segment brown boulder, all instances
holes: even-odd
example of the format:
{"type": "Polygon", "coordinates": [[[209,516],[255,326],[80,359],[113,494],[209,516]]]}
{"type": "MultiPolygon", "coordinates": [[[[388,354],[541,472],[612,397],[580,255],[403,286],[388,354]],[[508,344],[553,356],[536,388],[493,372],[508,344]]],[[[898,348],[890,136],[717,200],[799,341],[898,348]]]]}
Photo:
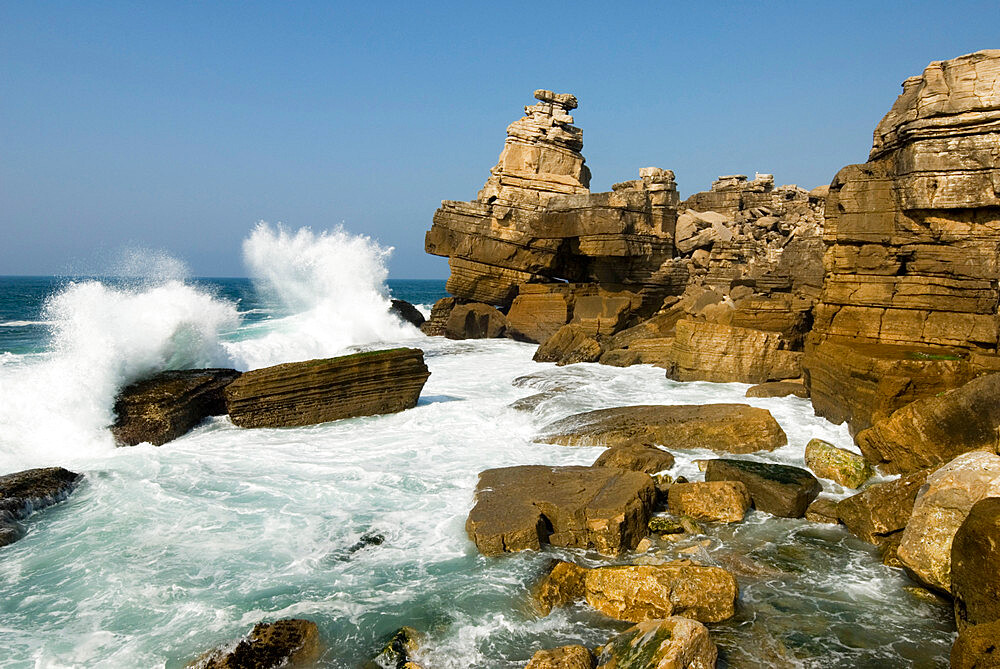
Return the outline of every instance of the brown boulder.
{"type": "Polygon", "coordinates": [[[554,362],[558,365],[574,364],[580,362],[595,362],[599,360],[603,351],[601,344],[586,334],[580,326],[573,324],[562,327],[543,343],[539,347],[533,357],[534,362],[554,362]]]}
{"type": "Polygon", "coordinates": [[[564,607],[585,597],[585,579],[588,569],[566,561],[557,561],[540,581],[533,591],[533,598],[542,615],[548,615],[553,608],[564,607]]]}
{"type": "Polygon", "coordinates": [[[646,535],[646,526],[655,501],[656,491],[654,480],[645,473],[597,467],[516,466],[483,471],[480,475],[476,491],[476,502],[466,522],[466,532],[485,556],[538,548],[545,543],[567,547],[592,548],[602,553],[616,555],[631,549],[646,535]]]}
{"type": "Polygon", "coordinates": [[[1000,496],[1000,455],[984,452],[973,452],[961,455],[928,476],[925,491],[918,496],[910,518],[905,528],[897,554],[909,573],[928,587],[950,593],[951,579],[951,553],[953,537],[975,503],[987,497],[1000,496]]]}
{"type": "Polygon", "coordinates": [[[809,394],[808,390],[804,384],[798,381],[777,381],[773,382],[767,382],[750,387],[744,395],[749,398],[769,398],[793,396],[801,398],[809,398],[809,394]]]}
{"type": "Polygon", "coordinates": [[[787,444],[787,437],[768,410],[737,404],[710,404],[706,405],[641,405],[598,410],[574,415],[548,425],[538,439],[543,442],[565,445],[603,445],[609,447],[640,444],[657,444],[680,449],[705,448],[733,453],[749,453],[762,450],[773,450],[787,444]]]}
{"type": "Polygon", "coordinates": [[[505,316],[495,308],[487,304],[478,303],[456,304],[451,310],[444,327],[444,334],[446,338],[459,340],[466,339],[497,338],[504,335],[507,325],[505,316]]]}
{"type": "Polygon", "coordinates": [[[242,427],[289,427],[315,424],[344,418],[398,412],[415,406],[422,388],[430,374],[423,360],[423,352],[418,349],[397,348],[388,350],[366,352],[334,358],[284,364],[247,372],[226,387],[225,392],[230,418],[235,425],[242,427]]]}
{"type": "Polygon", "coordinates": [[[668,378],[680,381],[736,382],[758,384],[768,381],[801,377],[799,361],[801,353],[785,350],[782,338],[779,333],[754,330],[715,323],[682,320],[677,323],[670,356],[673,364],[667,370],[668,378]]]}
{"type": "Polygon", "coordinates": [[[874,475],[874,470],[861,456],[845,449],[838,448],[831,444],[819,439],[812,439],[806,446],[804,457],[807,467],[820,477],[832,480],[847,488],[858,488],[874,475]]]}
{"type": "Polygon", "coordinates": [[[612,638],[601,648],[598,669],[715,669],[718,653],[706,627],[700,623],[686,618],[676,616],[661,620],[644,621],[612,638]]]}
{"type": "Polygon", "coordinates": [[[310,621],[298,619],[286,619],[268,623],[257,623],[247,637],[239,641],[236,646],[230,649],[224,648],[210,652],[188,665],[193,669],[269,669],[294,665],[303,665],[316,660],[320,652],[318,626],[310,621]]]}
{"type": "Polygon", "coordinates": [[[952,647],[950,658],[950,669],[1000,669],[1000,620],[993,622],[967,627],[960,632],[952,647]]]}
{"type": "Polygon", "coordinates": [[[837,505],[837,514],[841,522],[856,536],[870,543],[879,544],[883,542],[886,536],[902,530],[909,520],[917,494],[926,481],[929,471],[924,469],[888,482],[875,483],[866,487],[859,493],[840,501],[837,505]]]}
{"type": "Polygon", "coordinates": [[[666,451],[648,444],[633,444],[610,448],[604,451],[592,465],[596,467],[611,467],[644,472],[651,475],[672,468],[675,461],[673,455],[666,451]]]}
{"type": "Polygon", "coordinates": [[[731,523],[742,521],[751,503],[750,493],[741,481],[716,481],[714,482],[699,482],[670,485],[668,493],[668,505],[671,512],[680,515],[686,515],[702,520],[731,523]]]}
{"type": "Polygon", "coordinates": [[[802,468],[746,460],[717,459],[709,461],[705,471],[705,481],[742,481],[748,490],[756,509],[776,516],[796,518],[803,517],[807,508],[818,495],[821,490],[820,484],[812,474],[802,468]]]}
{"type": "Polygon", "coordinates": [[[1000,374],[991,374],[977,378],[958,388],[937,396],[917,400],[895,411],[892,415],[857,435],[856,441],[868,460],[888,472],[907,472],[942,464],[965,452],[986,448],[995,452],[999,446],[997,436],[1000,429],[1000,374]]]}
{"type": "Polygon", "coordinates": [[[0,477],[0,547],[13,543],[22,537],[24,533],[19,521],[34,512],[64,500],[72,491],[83,476],[60,467],[51,467],[26,470],[6,475],[0,477]]]}
{"type": "Polygon", "coordinates": [[[979,501],[973,506],[955,534],[951,550],[951,591],[955,599],[954,603],[956,620],[960,629],[970,625],[977,625],[1000,620],[1000,498],[990,497],[979,501]]]}
{"type": "Polygon", "coordinates": [[[805,513],[805,518],[813,522],[832,524],[839,524],[839,519],[837,510],[838,504],[836,500],[824,497],[819,497],[810,504],[805,513]]]}
{"type": "Polygon", "coordinates": [[[593,669],[595,665],[595,658],[589,649],[580,645],[569,645],[553,649],[536,651],[524,669],[593,669]]]}
{"type": "Polygon", "coordinates": [[[421,669],[413,660],[413,656],[418,652],[420,645],[420,636],[416,630],[410,627],[404,626],[395,631],[378,654],[363,665],[362,669],[382,669],[389,667],[400,669],[421,669]]]}
{"type": "Polygon", "coordinates": [[[110,427],[117,444],[128,446],[146,442],[159,446],[184,434],[207,417],[226,414],[227,410],[224,389],[242,374],[231,369],[193,369],[162,372],[142,381],[129,385],[120,391],[115,402],[116,422],[110,427]]]}

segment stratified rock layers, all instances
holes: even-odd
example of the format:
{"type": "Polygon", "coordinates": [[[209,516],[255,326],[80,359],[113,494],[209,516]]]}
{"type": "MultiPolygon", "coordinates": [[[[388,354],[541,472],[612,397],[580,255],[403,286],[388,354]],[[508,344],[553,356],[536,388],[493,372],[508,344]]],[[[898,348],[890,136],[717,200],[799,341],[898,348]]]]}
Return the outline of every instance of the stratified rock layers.
{"type": "Polygon", "coordinates": [[[308,425],[351,417],[391,413],[411,408],[416,405],[420,392],[430,373],[423,360],[423,352],[418,349],[398,348],[389,350],[367,352],[334,358],[284,364],[248,372],[227,387],[225,392],[230,416],[234,424],[243,427],[287,427],[308,425]]]}

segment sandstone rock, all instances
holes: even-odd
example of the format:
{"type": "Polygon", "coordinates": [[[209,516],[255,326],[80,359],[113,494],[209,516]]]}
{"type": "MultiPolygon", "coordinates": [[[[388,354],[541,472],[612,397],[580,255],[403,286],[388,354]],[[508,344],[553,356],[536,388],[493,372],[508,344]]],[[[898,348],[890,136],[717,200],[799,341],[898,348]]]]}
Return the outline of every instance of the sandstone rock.
{"type": "Polygon", "coordinates": [[[540,581],[532,593],[534,601],[542,615],[548,615],[553,608],[564,607],[585,597],[585,579],[588,569],[566,561],[557,561],[548,572],[540,581]]]}
{"type": "Polygon", "coordinates": [[[952,669],[997,669],[1000,665],[1000,620],[989,623],[968,627],[961,631],[952,648],[950,659],[950,665],[952,669]]]}
{"type": "Polygon", "coordinates": [[[662,534],[680,534],[690,531],[683,521],[684,520],[673,517],[660,515],[651,517],[648,523],[648,527],[651,532],[662,534]]]}
{"type": "Polygon", "coordinates": [[[229,414],[234,424],[241,427],[284,427],[308,425],[351,417],[397,412],[415,406],[422,388],[430,374],[423,360],[423,352],[418,349],[397,348],[388,350],[359,353],[335,358],[283,364],[247,372],[226,387],[225,391],[229,414]]]}
{"type": "Polygon", "coordinates": [[[534,362],[554,362],[558,365],[574,364],[580,362],[595,362],[600,359],[603,351],[600,343],[585,334],[579,326],[571,324],[562,327],[539,347],[533,357],[534,362]]]}
{"type": "Polygon", "coordinates": [[[518,292],[507,315],[508,333],[514,339],[536,343],[541,343],[546,341],[571,320],[574,301],[573,288],[568,284],[559,283],[555,284],[523,284],[518,287],[518,292]]]}
{"type": "Polygon", "coordinates": [[[668,504],[671,512],[704,520],[729,523],[742,521],[750,506],[751,500],[749,492],[744,484],[738,481],[719,481],[715,482],[700,482],[670,485],[668,496],[668,504]]]}
{"type": "Polygon", "coordinates": [[[956,620],[960,630],[969,625],[978,625],[1000,620],[1000,498],[990,497],[979,501],[972,506],[968,515],[959,527],[953,539],[951,551],[951,592],[955,599],[954,605],[956,620]]]}
{"type": "Polygon", "coordinates": [[[413,660],[420,646],[420,634],[412,628],[404,626],[393,633],[389,640],[380,652],[371,660],[364,664],[362,669],[382,669],[387,666],[400,669],[420,669],[413,660]]]}
{"type": "Polygon", "coordinates": [[[207,417],[227,413],[224,388],[240,376],[240,372],[230,369],[196,369],[161,372],[148,379],[129,385],[120,391],[115,402],[116,420],[111,429],[117,443],[129,446],[144,442],[159,446],[184,434],[207,417]]]}
{"type": "Polygon", "coordinates": [[[449,314],[444,329],[444,336],[450,339],[470,339],[495,338],[503,336],[507,328],[506,319],[502,313],[490,305],[478,303],[456,304],[449,314]]]}
{"type": "Polygon", "coordinates": [[[603,647],[599,659],[598,669],[715,669],[718,652],[705,626],[695,621],[676,616],[661,620],[644,621],[614,637],[603,647]]]}
{"type": "Polygon", "coordinates": [[[231,649],[221,649],[210,652],[189,665],[194,669],[269,669],[294,665],[302,665],[313,661],[319,656],[319,637],[317,625],[310,621],[298,619],[286,619],[268,623],[257,623],[247,637],[239,641],[237,645],[231,649]]]}
{"type": "Polygon", "coordinates": [[[761,450],[773,450],[787,444],[787,437],[768,411],[739,404],[712,404],[708,405],[661,405],[620,407],[577,414],[549,424],[538,438],[542,442],[566,445],[603,445],[609,447],[629,445],[656,444],[682,449],[705,448],[733,453],[749,453],[761,450]]]}
{"type": "Polygon", "coordinates": [[[973,380],[959,388],[940,395],[917,400],[895,411],[892,415],[857,435],[856,440],[868,460],[889,472],[907,472],[944,463],[965,452],[982,449],[997,450],[1000,425],[1000,374],[991,374],[973,380]]]}
{"type": "Polygon", "coordinates": [[[672,468],[674,464],[674,457],[668,452],[654,446],[646,444],[633,444],[609,448],[600,455],[592,466],[599,467],[610,467],[644,472],[651,475],[672,468]]]}
{"type": "Polygon", "coordinates": [[[895,568],[905,569],[905,565],[900,560],[898,556],[898,549],[902,539],[903,531],[899,531],[886,535],[879,535],[879,544],[877,544],[880,560],[884,565],[895,568]]]}
{"type": "Polygon", "coordinates": [[[1000,496],[1000,456],[985,451],[962,454],[927,477],[927,490],[918,496],[905,529],[897,555],[909,572],[928,587],[950,593],[951,579],[951,552],[954,535],[975,503],[987,497],[1000,496]]]}
{"type": "Polygon", "coordinates": [[[587,570],[584,579],[585,597],[588,604],[597,610],[613,618],[633,622],[678,615],[704,622],[719,622],[733,617],[738,589],[736,580],[731,573],[718,567],[707,567],[678,563],[660,565],[601,567],[587,570]]]}
{"type": "Polygon", "coordinates": [[[22,537],[24,533],[19,521],[34,512],[63,500],[71,493],[81,478],[81,475],[58,467],[25,470],[0,477],[0,547],[13,543],[22,537]]]}
{"type": "Polygon", "coordinates": [[[902,530],[909,520],[917,494],[927,479],[929,471],[923,470],[901,477],[896,480],[869,485],[857,494],[840,501],[837,506],[837,515],[852,533],[864,540],[879,545],[886,536],[902,530]]]}
{"type": "Polygon", "coordinates": [[[813,522],[832,524],[838,524],[839,520],[837,507],[839,503],[834,499],[823,497],[818,497],[807,508],[805,514],[805,518],[813,522]]]}
{"type": "Polygon", "coordinates": [[[540,548],[543,543],[567,547],[592,548],[604,554],[616,555],[633,548],[646,534],[646,527],[656,496],[654,480],[645,473],[598,467],[566,467],[518,466],[486,470],[480,474],[475,506],[470,512],[466,525],[467,533],[484,555],[540,548]]]}
{"type": "Polygon", "coordinates": [[[835,481],[841,485],[850,488],[858,488],[874,475],[874,470],[861,456],[845,449],[842,449],[820,439],[812,439],[807,445],[805,451],[805,463],[817,476],[835,481]]]}
{"type": "Polygon", "coordinates": [[[740,481],[745,484],[757,510],[784,517],[799,518],[804,516],[806,510],[821,491],[821,486],[813,475],[801,468],[746,460],[717,459],[709,461],[705,473],[705,481],[740,481]]]}
{"type": "Polygon", "coordinates": [[[669,309],[665,312],[656,314],[650,318],[617,333],[610,338],[608,342],[609,349],[628,348],[635,343],[643,340],[654,339],[672,338],[675,332],[676,324],[686,313],[683,307],[669,309]]]}
{"type": "Polygon", "coordinates": [[[535,653],[524,669],[593,669],[595,665],[595,658],[589,649],[580,645],[569,645],[558,648],[547,650],[540,650],[535,653]]]}
{"type": "Polygon", "coordinates": [[[809,396],[808,390],[803,383],[796,381],[779,381],[775,382],[767,382],[750,387],[744,395],[749,398],[769,398],[793,396],[807,399],[809,396]]]}
{"type": "Polygon", "coordinates": [[[390,311],[402,320],[418,328],[422,326],[427,320],[420,311],[412,304],[404,300],[398,299],[391,299],[391,304],[390,311]]]}
{"type": "Polygon", "coordinates": [[[756,383],[799,377],[802,373],[798,362],[802,354],[782,349],[782,339],[778,333],[758,331],[718,324],[682,320],[677,323],[671,353],[672,365],[668,368],[667,376],[678,381],[701,381],[756,383]]]}
{"type": "Polygon", "coordinates": [[[420,327],[421,331],[428,336],[443,336],[445,333],[445,326],[452,310],[458,302],[454,297],[446,297],[438,300],[432,307],[430,318],[425,321],[420,327]]]}

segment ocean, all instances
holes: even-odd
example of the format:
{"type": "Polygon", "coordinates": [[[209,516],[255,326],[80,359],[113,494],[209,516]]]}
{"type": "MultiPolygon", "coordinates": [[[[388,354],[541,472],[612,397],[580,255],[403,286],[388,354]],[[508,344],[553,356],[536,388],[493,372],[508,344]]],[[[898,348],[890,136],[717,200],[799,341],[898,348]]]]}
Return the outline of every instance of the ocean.
{"type": "MultiPolygon", "coordinates": [[[[573,643],[597,646],[629,625],[610,620],[580,604],[539,617],[529,604],[529,590],[553,557],[594,565],[607,561],[592,552],[555,549],[484,559],[466,537],[464,526],[481,469],[520,464],[582,465],[594,462],[601,448],[552,446],[532,440],[544,425],[576,412],[628,404],[742,402],[770,409],[788,435],[789,445],[757,459],[802,466],[805,443],[816,437],[853,449],[847,430],[815,416],[807,399],[745,399],[745,384],[675,383],[651,366],[552,365],[531,362],[535,346],[504,339],[455,341],[426,336],[388,313],[389,296],[413,302],[425,313],[444,292],[444,282],[392,280],[385,269],[389,251],[367,238],[344,232],[281,231],[259,226],[243,244],[249,279],[189,279],[176,263],[146,258],[129,264],[150,270],[109,277],[0,277],[0,474],[54,464],[86,474],[82,485],[64,502],[29,517],[25,539],[0,550],[0,667],[181,667],[203,652],[245,634],[258,621],[300,616],[317,622],[324,645],[320,667],[355,667],[376,653],[395,629],[408,624],[423,635],[422,663],[426,668],[522,667],[535,650],[573,643]],[[230,365],[241,369],[399,345],[422,348],[431,374],[416,408],[399,413],[289,429],[239,429],[220,416],[162,447],[115,448],[108,431],[115,394],[123,385],[163,369],[230,365]],[[528,412],[510,407],[518,398],[558,388],[528,412]],[[382,537],[382,543],[355,549],[365,535],[382,537]]],[[[945,667],[954,635],[950,607],[907,593],[902,572],[881,565],[876,550],[839,527],[754,512],[742,524],[706,526],[706,534],[674,545],[676,555],[733,568],[741,586],[737,617],[709,627],[722,654],[721,667],[945,667]]],[[[674,451],[678,461],[671,473],[698,479],[696,459],[714,456],[710,451],[674,451]]],[[[841,498],[851,492],[824,480],[826,493],[841,498]]]]}

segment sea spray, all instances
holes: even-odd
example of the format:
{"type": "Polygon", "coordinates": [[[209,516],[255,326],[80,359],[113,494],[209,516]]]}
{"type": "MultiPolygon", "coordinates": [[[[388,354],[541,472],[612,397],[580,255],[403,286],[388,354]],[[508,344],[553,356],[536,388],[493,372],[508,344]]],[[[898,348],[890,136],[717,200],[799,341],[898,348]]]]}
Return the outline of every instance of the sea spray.
{"type": "Polygon", "coordinates": [[[256,335],[226,344],[239,367],[250,369],[286,362],[337,355],[353,345],[397,341],[422,336],[415,328],[402,322],[391,313],[386,282],[388,274],[386,262],[392,250],[363,235],[352,235],[340,227],[317,233],[306,227],[293,232],[280,225],[275,228],[261,221],[243,243],[244,261],[259,290],[279,305],[284,317],[267,322],[256,335]]]}

